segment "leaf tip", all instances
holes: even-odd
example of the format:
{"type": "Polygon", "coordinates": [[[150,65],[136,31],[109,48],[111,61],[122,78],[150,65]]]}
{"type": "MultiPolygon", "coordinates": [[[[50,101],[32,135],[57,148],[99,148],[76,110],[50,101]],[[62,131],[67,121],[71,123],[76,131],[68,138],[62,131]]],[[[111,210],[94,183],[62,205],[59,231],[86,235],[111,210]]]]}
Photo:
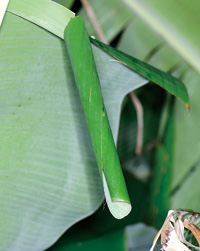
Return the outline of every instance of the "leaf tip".
{"type": "Polygon", "coordinates": [[[185,105],[190,112],[190,105],[191,104],[187,103],[185,105]]]}

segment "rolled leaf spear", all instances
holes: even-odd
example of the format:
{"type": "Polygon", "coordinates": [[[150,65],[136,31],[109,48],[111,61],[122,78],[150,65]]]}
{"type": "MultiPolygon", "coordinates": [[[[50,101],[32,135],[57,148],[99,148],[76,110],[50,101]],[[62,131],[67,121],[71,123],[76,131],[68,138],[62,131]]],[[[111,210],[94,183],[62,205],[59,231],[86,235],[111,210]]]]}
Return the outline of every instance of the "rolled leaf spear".
{"type": "Polygon", "coordinates": [[[132,208],[118,157],[113,138],[102,96],[102,94],[96,67],[88,34],[83,21],[80,16],[71,19],[64,31],[64,39],[66,44],[72,67],[81,102],[84,112],[95,156],[103,183],[104,191],[109,210],[115,218],[120,219],[128,215],[132,208]]]}

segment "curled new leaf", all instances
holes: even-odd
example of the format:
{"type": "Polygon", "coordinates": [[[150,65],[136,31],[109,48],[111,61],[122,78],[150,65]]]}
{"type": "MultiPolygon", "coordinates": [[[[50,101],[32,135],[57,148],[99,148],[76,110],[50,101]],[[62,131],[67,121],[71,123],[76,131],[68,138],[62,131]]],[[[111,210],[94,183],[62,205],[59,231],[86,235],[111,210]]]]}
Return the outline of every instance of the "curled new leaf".
{"type": "Polygon", "coordinates": [[[102,97],[102,95],[96,68],[88,35],[81,17],[77,17],[71,19],[64,32],[64,37],[67,47],[71,63],[84,112],[97,163],[103,183],[105,195],[109,208],[114,217],[119,219],[125,217],[131,210],[131,206],[125,183],[120,165],[108,119],[107,114],[102,97]]]}

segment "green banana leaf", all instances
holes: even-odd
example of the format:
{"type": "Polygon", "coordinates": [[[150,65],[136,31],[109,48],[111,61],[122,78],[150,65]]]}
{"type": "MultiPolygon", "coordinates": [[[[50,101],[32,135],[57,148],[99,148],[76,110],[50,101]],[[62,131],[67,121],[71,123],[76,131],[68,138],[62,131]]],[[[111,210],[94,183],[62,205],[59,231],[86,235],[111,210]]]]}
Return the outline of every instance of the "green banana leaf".
{"type": "Polygon", "coordinates": [[[84,250],[90,251],[97,250],[95,251],[100,251],[106,248],[107,250],[126,251],[127,251],[126,244],[125,231],[122,227],[122,229],[116,230],[106,234],[90,239],[82,241],[78,240],[77,242],[63,244],[62,242],[59,246],[59,243],[55,246],[47,250],[50,251],[67,251],[65,250],[72,251],[86,251],[84,250]]]}
{"type": "MultiPolygon", "coordinates": [[[[63,41],[45,30],[12,14],[7,13],[0,31],[0,46],[1,70],[0,74],[1,84],[1,134],[1,182],[0,241],[2,250],[43,250],[53,244],[63,232],[73,224],[96,210],[102,201],[103,197],[102,186],[98,171],[89,136],[67,52],[63,41]]],[[[112,60],[110,56],[93,46],[93,50],[105,104],[114,139],[116,143],[118,130],[121,104],[124,97],[127,93],[147,83],[147,80],[143,78],[123,65],[112,60]]]]}
{"type": "MultiPolygon", "coordinates": [[[[2,81],[6,83],[2,90],[2,115],[6,118],[2,124],[2,154],[3,166],[8,167],[3,170],[5,180],[2,185],[6,195],[2,193],[1,220],[4,224],[1,233],[3,233],[1,243],[7,247],[16,250],[26,250],[32,248],[44,249],[53,243],[70,225],[93,212],[98,206],[102,199],[101,183],[98,177],[96,165],[85,122],[67,55],[62,41],[58,38],[32,24],[8,14],[0,33],[1,61],[2,66],[1,77],[2,81]],[[80,196],[79,191],[85,192],[80,196]],[[16,40],[13,45],[12,39],[16,40]],[[38,239],[39,230],[41,234],[38,239]],[[86,184],[82,180],[87,180],[86,184]],[[11,214],[15,210],[15,215],[11,214]]],[[[93,47],[98,72],[102,87],[103,96],[115,142],[117,137],[120,109],[124,95],[130,91],[146,83],[147,81],[120,64],[104,53],[93,47]]],[[[63,24],[57,35],[63,37],[63,24]]],[[[24,1],[12,1],[18,7],[24,1]]],[[[9,5],[9,11],[14,13],[16,9],[12,9],[13,5],[9,5]]],[[[55,26],[50,31],[54,33],[55,26]]],[[[15,14],[20,15],[17,11],[15,14]]]]}
{"type": "Polygon", "coordinates": [[[171,206],[171,186],[173,155],[174,123],[174,113],[172,107],[171,111],[172,110],[166,126],[164,136],[163,143],[159,144],[156,150],[155,159],[153,170],[153,174],[150,185],[151,190],[150,195],[150,202],[149,215],[151,219],[151,224],[155,226],[158,230],[161,228],[168,212],[171,206]]]}
{"type": "MultiPolygon", "coordinates": [[[[199,144],[200,140],[199,131],[200,104],[199,93],[199,85],[200,77],[198,73],[186,64],[181,55],[179,55],[163,40],[152,30],[146,24],[143,19],[137,18],[128,26],[119,42],[118,47],[121,50],[133,56],[137,56],[139,59],[143,60],[164,71],[168,71],[183,81],[187,87],[191,103],[191,110],[189,115],[179,102],[175,102],[174,129],[174,139],[172,157],[173,161],[171,165],[173,175],[172,176],[171,188],[172,194],[172,201],[171,208],[177,208],[184,207],[197,208],[200,206],[198,197],[197,195],[200,188],[197,182],[191,190],[193,173],[192,170],[196,167],[195,171],[198,171],[198,162],[200,154],[200,149],[199,144]],[[190,191],[190,196],[186,197],[184,192],[181,193],[184,189],[190,191]],[[190,185],[189,187],[187,179],[190,179],[190,185]]],[[[189,23],[194,21],[192,20],[187,21],[185,27],[189,26],[185,29],[192,29],[194,34],[199,32],[197,30],[193,30],[193,26],[189,23]]],[[[177,7],[177,3],[174,2],[173,10],[177,7]]],[[[170,23],[170,15],[167,16],[170,23]]],[[[180,5],[184,1],[179,1],[180,5]]],[[[195,1],[194,6],[198,3],[195,1]]],[[[194,20],[197,18],[195,14],[194,20]]],[[[157,2],[159,6],[161,4],[157,2]]]]}
{"type": "Polygon", "coordinates": [[[65,30],[64,37],[73,71],[81,102],[84,112],[92,144],[99,169],[100,175],[102,179],[104,188],[105,197],[109,208],[114,217],[118,219],[123,218],[129,214],[131,210],[131,205],[120,164],[113,138],[108,119],[106,110],[103,99],[98,76],[91,48],[89,37],[82,18],[80,17],[75,17],[70,21],[65,30]]]}
{"type": "MultiPolygon", "coordinates": [[[[55,34],[61,37],[63,37],[62,33],[63,27],[63,20],[62,18],[63,13],[66,15],[72,15],[72,13],[68,12],[60,7],[61,16],[58,20],[52,21],[49,24],[49,17],[46,17],[46,15],[41,16],[41,12],[40,11],[38,15],[35,7],[38,7],[40,3],[40,0],[35,1],[34,6],[31,5],[31,2],[27,7],[25,11],[23,8],[24,4],[23,1],[15,0],[13,5],[12,1],[9,6],[9,11],[14,13],[34,22],[39,25],[43,25],[44,22],[45,26],[44,27],[48,29],[55,34]],[[35,14],[35,16],[29,15],[32,11],[32,7],[35,14]],[[59,33],[56,28],[57,27],[60,26],[59,33]]],[[[182,85],[179,81],[170,77],[169,79],[176,84],[174,85],[178,84],[179,88],[173,88],[175,87],[170,84],[169,87],[167,83],[168,82],[168,76],[154,69],[154,73],[153,75],[149,77],[149,66],[144,64],[142,64],[136,60],[136,64],[138,64],[145,68],[146,74],[142,69],[142,74],[143,74],[149,78],[154,80],[159,85],[163,86],[171,92],[175,94],[186,103],[187,107],[188,105],[188,97],[186,91],[182,85]],[[160,74],[164,76],[165,77],[167,81],[163,84],[162,80],[159,76],[160,74]]],[[[117,52],[121,60],[122,58],[123,63],[130,65],[133,69],[137,70],[139,69],[139,72],[141,72],[141,67],[137,68],[138,67],[135,67],[133,63],[135,59],[120,53],[120,52],[114,51],[114,57],[116,53],[117,52]],[[130,63],[130,60],[133,60],[133,62],[130,63]]],[[[109,52],[114,50],[110,46],[109,48],[109,52]]],[[[42,1],[46,4],[48,4],[48,1],[44,0],[42,1]]],[[[49,9],[52,11],[53,7],[52,5],[49,9]]],[[[25,0],[28,1],[30,0],[25,0]]],[[[97,40],[96,43],[98,42],[97,40]]]]}
{"type": "Polygon", "coordinates": [[[104,202],[95,213],[81,221],[77,223],[73,226],[67,231],[63,235],[48,251],[55,250],[63,246],[67,246],[75,243],[88,241],[98,237],[103,237],[103,236],[116,231],[118,229],[124,229],[128,226],[140,222],[144,222],[145,216],[147,200],[146,196],[146,192],[148,188],[146,183],[142,182],[137,179],[128,171],[124,170],[124,175],[126,182],[127,188],[130,193],[130,198],[134,203],[134,207],[128,216],[120,220],[115,219],[110,213],[109,209],[105,206],[104,202]],[[137,193],[134,192],[137,191],[137,193]]]}
{"type": "Polygon", "coordinates": [[[7,12],[9,12],[19,16],[32,22],[36,24],[50,32],[51,32],[59,37],[63,38],[64,34],[64,30],[69,20],[75,16],[75,14],[68,9],[52,1],[46,0],[37,0],[33,1],[29,0],[10,0],[7,10],[7,12]]]}
{"type": "MultiPolygon", "coordinates": [[[[154,238],[157,233],[157,230],[142,223],[136,223],[138,224],[129,225],[124,228],[119,229],[94,238],[82,241],[79,241],[68,244],[59,243],[55,246],[47,250],[50,251],[77,251],[94,250],[101,251],[102,249],[120,251],[135,251],[133,250],[147,251],[151,248],[152,244],[154,238]]],[[[157,250],[159,249],[155,249],[155,251],[157,250]]]]}
{"type": "MultiPolygon", "coordinates": [[[[49,2],[48,0],[36,0],[33,5],[29,0],[14,0],[10,2],[8,7],[8,11],[12,13],[20,16],[46,29],[59,37],[63,38],[65,25],[64,26],[65,17],[66,15],[66,25],[70,19],[74,17],[74,13],[70,12],[69,10],[58,5],[54,11],[54,4],[49,2]],[[48,5],[50,5],[47,15],[43,13],[48,5]],[[40,3],[44,5],[42,9],[38,11],[40,3]],[[54,20],[56,11],[60,16],[54,20]]],[[[97,39],[89,38],[93,43],[124,64],[148,79],[161,86],[184,102],[189,109],[189,99],[187,91],[183,83],[179,80],[143,62],[137,59],[123,53],[115,49],[96,40],[97,39]]]]}
{"type": "MultiPolygon", "coordinates": [[[[198,130],[199,106],[198,89],[199,75],[184,63],[182,54],[177,54],[174,50],[175,48],[167,45],[165,41],[154,32],[154,28],[150,29],[149,24],[143,23],[143,18],[137,17],[134,13],[133,16],[134,21],[129,25],[123,34],[122,38],[118,44],[118,48],[126,53],[145,61],[154,66],[164,71],[169,71],[177,77],[182,79],[187,86],[191,100],[191,108],[190,117],[188,114],[180,104],[176,103],[175,128],[174,155],[175,153],[173,168],[172,185],[172,189],[178,187],[190,171],[191,167],[195,165],[200,155],[200,150],[198,142],[200,141],[198,130]],[[187,158],[182,158],[183,152],[187,152],[187,158]]],[[[155,1],[148,1],[148,4],[152,4],[155,12],[158,8],[163,14],[166,22],[170,22],[170,25],[179,32],[184,32],[184,29],[193,34],[183,35],[188,39],[192,39],[191,42],[195,48],[199,45],[196,42],[195,45],[192,41],[196,35],[198,37],[198,29],[194,28],[197,24],[196,20],[198,17],[195,11],[199,9],[199,2],[195,1],[192,6],[190,5],[190,11],[195,18],[188,18],[188,14],[185,13],[184,0],[183,0],[178,4],[170,1],[168,2],[158,3],[155,1]],[[177,28],[179,18],[179,13],[186,20],[187,25],[177,28]],[[174,11],[172,14],[170,9],[166,6],[170,6],[174,11]],[[174,13],[178,13],[175,18],[174,13]],[[171,19],[171,15],[173,15],[173,19],[171,19]]],[[[100,9],[93,7],[97,16],[99,15],[100,9]]],[[[162,32],[166,32],[165,28],[162,32]]]]}
{"type": "MultiPolygon", "coordinates": [[[[173,48],[167,45],[156,33],[149,28],[149,25],[144,22],[134,14],[133,17],[134,21],[129,25],[123,34],[121,39],[117,47],[126,53],[145,61],[154,66],[164,71],[169,71],[177,77],[182,79],[187,86],[189,93],[192,108],[189,115],[178,102],[175,105],[175,126],[174,148],[173,152],[174,156],[173,167],[173,172],[171,188],[173,190],[184,184],[182,182],[187,178],[193,166],[195,166],[200,154],[199,141],[200,141],[198,124],[199,124],[198,118],[200,117],[199,110],[200,105],[198,95],[199,75],[189,67],[182,59],[183,55],[182,54],[178,55],[173,48]],[[187,153],[185,158],[183,158],[183,153],[187,153]]],[[[162,13],[169,11],[169,9],[165,7],[170,5],[173,10],[175,10],[172,14],[175,19],[174,13],[181,13],[180,14],[188,23],[177,32],[182,31],[183,28],[193,33],[193,35],[184,36],[188,39],[193,39],[193,37],[198,35],[198,30],[194,28],[196,25],[197,14],[195,14],[198,9],[199,4],[196,0],[191,7],[190,4],[190,10],[194,17],[193,19],[189,19],[183,14],[185,11],[182,6],[185,6],[184,1],[179,2],[179,4],[172,2],[159,3],[155,1],[148,1],[148,4],[154,3],[155,10],[159,7],[162,13]],[[161,10],[161,5],[163,6],[161,10]]],[[[165,17],[165,21],[167,21],[178,30],[176,27],[176,23],[181,19],[177,18],[171,22],[171,10],[165,17]]],[[[131,126],[130,133],[126,130],[126,135],[133,135],[133,130],[131,126]]],[[[98,16],[100,11],[98,8],[94,8],[96,15],[98,16]]],[[[193,46],[199,46],[196,42],[193,46]]],[[[127,148],[122,151],[126,152],[127,148]]],[[[190,191],[195,193],[195,190],[190,191]]],[[[179,18],[178,14],[175,16],[179,18]]]]}
{"type": "Polygon", "coordinates": [[[198,199],[199,197],[199,189],[198,180],[200,173],[200,167],[199,163],[196,163],[194,167],[192,169],[189,174],[185,174],[188,175],[183,179],[181,184],[178,189],[177,188],[174,194],[173,193],[172,207],[175,208],[179,208],[177,207],[184,208],[188,207],[190,208],[199,209],[200,204],[198,199]]]}
{"type": "Polygon", "coordinates": [[[100,48],[101,48],[109,54],[124,64],[137,72],[146,78],[155,83],[156,83],[163,88],[183,101],[187,108],[189,108],[189,99],[188,95],[187,90],[183,84],[180,80],[155,68],[148,64],[130,56],[116,49],[98,41],[92,38],[91,37],[91,41],[100,48]]]}
{"type": "Polygon", "coordinates": [[[74,3],[74,0],[52,0],[64,6],[65,7],[70,9],[74,3]]]}
{"type": "Polygon", "coordinates": [[[173,0],[166,1],[146,0],[122,0],[128,7],[130,9],[144,21],[148,27],[149,27],[159,35],[169,45],[187,62],[193,66],[200,73],[200,46],[198,42],[199,36],[199,27],[198,25],[200,21],[199,14],[199,10],[200,4],[198,0],[192,1],[192,4],[186,0],[182,0],[174,2],[173,0]]]}
{"type": "MultiPolygon", "coordinates": [[[[129,251],[136,251],[134,250],[143,251],[149,251],[152,245],[152,242],[154,238],[157,233],[157,230],[154,228],[146,225],[142,223],[138,223],[136,224],[127,226],[125,230],[126,236],[126,240],[127,246],[129,251]]],[[[154,251],[158,251],[160,247],[156,247],[154,251]]]]}

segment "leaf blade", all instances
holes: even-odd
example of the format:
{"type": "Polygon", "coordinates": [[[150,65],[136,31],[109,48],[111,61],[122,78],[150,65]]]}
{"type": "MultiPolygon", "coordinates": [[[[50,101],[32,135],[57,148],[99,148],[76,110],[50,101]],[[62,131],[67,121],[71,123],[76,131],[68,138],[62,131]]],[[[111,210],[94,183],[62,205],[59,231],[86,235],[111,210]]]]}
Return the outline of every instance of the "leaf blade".
{"type": "MultiPolygon", "coordinates": [[[[65,45],[62,40],[36,25],[17,16],[7,12],[2,26],[0,30],[0,67],[1,91],[0,106],[2,119],[0,125],[1,132],[0,137],[1,168],[0,173],[0,222],[0,243],[3,250],[10,248],[17,251],[36,250],[44,250],[54,243],[71,225],[93,213],[103,200],[102,184],[98,172],[81,105],[65,45]]],[[[117,139],[121,104],[125,95],[129,92],[146,84],[148,81],[121,64],[116,62],[106,53],[94,46],[92,47],[106,107],[115,143],[117,139]]]]}
{"type": "Polygon", "coordinates": [[[148,64],[128,55],[108,45],[102,43],[96,40],[97,39],[90,38],[91,41],[100,48],[107,52],[108,53],[115,58],[116,58],[124,64],[140,74],[151,81],[157,84],[178,98],[185,104],[188,109],[189,107],[189,98],[186,87],[184,85],[180,80],[148,64]]]}

